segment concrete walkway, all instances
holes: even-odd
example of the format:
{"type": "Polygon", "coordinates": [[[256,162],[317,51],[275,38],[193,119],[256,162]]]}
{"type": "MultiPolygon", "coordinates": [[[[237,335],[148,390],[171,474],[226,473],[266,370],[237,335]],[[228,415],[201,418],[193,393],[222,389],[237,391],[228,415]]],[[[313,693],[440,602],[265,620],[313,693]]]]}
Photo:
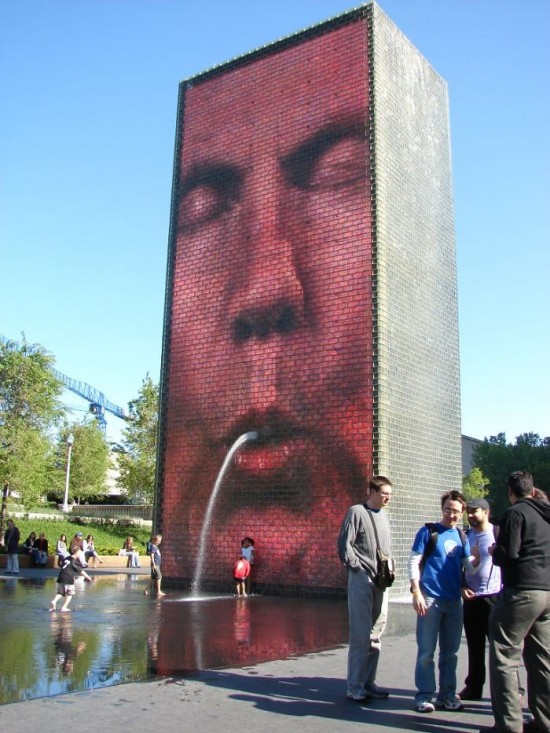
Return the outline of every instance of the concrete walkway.
{"type": "MultiPolygon", "coordinates": [[[[38,730],[66,730],[73,728],[112,733],[149,733],[196,730],[202,733],[290,733],[297,731],[328,733],[357,730],[357,724],[368,726],[369,733],[405,731],[476,733],[481,725],[493,725],[493,719],[488,699],[472,703],[461,713],[439,712],[421,716],[413,710],[415,645],[414,633],[385,637],[378,683],[391,689],[391,698],[362,706],[345,700],[346,647],[238,669],[206,670],[190,678],[165,678],[0,706],[0,730],[12,733],[22,733],[38,730]]],[[[459,690],[465,674],[466,647],[463,641],[459,661],[459,690]]]]}

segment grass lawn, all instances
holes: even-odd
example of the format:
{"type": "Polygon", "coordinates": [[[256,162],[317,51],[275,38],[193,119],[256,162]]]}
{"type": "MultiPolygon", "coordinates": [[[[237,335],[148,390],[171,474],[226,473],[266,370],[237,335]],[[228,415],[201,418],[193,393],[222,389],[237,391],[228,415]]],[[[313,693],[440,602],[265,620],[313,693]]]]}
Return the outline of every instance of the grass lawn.
{"type": "Polygon", "coordinates": [[[82,532],[85,539],[88,534],[93,534],[96,551],[101,555],[116,555],[121,548],[126,537],[132,536],[137,551],[144,555],[146,548],[146,544],[151,535],[151,529],[147,527],[129,526],[125,519],[119,523],[116,519],[112,525],[89,522],[85,524],[64,519],[60,521],[43,519],[30,519],[14,518],[15,525],[19,528],[21,537],[20,542],[24,542],[33,530],[38,538],[39,532],[43,532],[49,544],[49,553],[54,555],[57,541],[61,534],[66,534],[68,543],[77,532],[82,532]]]}

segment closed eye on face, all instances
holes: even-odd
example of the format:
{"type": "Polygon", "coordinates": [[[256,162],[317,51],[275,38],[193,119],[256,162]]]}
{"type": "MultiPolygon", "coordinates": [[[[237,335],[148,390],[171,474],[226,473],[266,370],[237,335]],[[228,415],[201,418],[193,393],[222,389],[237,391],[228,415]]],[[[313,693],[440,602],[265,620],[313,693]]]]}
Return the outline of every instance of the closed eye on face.
{"type": "Polygon", "coordinates": [[[365,180],[367,169],[365,135],[364,128],[355,124],[338,124],[323,128],[301,144],[292,152],[281,160],[281,166],[289,183],[302,190],[332,190],[365,180]]]}
{"type": "Polygon", "coordinates": [[[187,233],[192,233],[229,211],[233,204],[240,199],[243,179],[242,173],[236,166],[212,163],[206,163],[195,166],[183,180],[179,189],[178,224],[178,230],[187,233]]]}

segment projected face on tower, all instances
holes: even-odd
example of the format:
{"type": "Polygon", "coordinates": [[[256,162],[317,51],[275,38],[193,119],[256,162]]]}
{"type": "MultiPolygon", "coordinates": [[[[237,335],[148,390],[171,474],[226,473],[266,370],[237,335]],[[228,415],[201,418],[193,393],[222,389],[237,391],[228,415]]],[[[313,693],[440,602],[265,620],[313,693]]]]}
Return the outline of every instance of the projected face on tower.
{"type": "Polygon", "coordinates": [[[236,66],[186,87],[178,159],[169,345],[166,390],[166,436],[162,498],[165,576],[192,576],[200,530],[213,484],[229,447],[244,432],[257,431],[261,437],[238,450],[224,480],[208,537],[207,577],[228,579],[236,548],[245,534],[256,538],[258,582],[329,585],[326,562],[334,563],[334,541],[346,506],[364,496],[364,487],[372,466],[372,387],[371,238],[369,155],[366,132],[368,91],[364,24],[355,22],[236,66]]]}

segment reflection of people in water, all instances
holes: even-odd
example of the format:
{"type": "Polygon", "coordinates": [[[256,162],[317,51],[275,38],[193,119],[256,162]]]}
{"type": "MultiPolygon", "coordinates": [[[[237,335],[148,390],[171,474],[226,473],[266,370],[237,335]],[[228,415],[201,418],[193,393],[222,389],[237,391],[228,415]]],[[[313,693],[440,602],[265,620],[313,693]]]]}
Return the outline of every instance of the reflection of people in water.
{"type": "Polygon", "coordinates": [[[284,658],[345,644],[348,633],[347,607],[344,603],[318,600],[285,599],[272,597],[268,603],[258,603],[256,599],[235,598],[209,603],[159,603],[155,626],[160,632],[154,639],[154,654],[150,653],[150,671],[155,674],[168,675],[184,674],[201,669],[232,666],[284,658]]]}
{"type": "Polygon", "coordinates": [[[56,663],[60,668],[63,675],[67,676],[72,674],[74,669],[74,660],[86,649],[86,642],[82,640],[73,645],[73,629],[70,617],[60,617],[56,625],[57,626],[54,640],[54,644],[56,659],[56,663]]]}
{"type": "Polygon", "coordinates": [[[251,617],[249,604],[241,602],[237,602],[234,611],[234,636],[238,647],[249,647],[251,643],[251,617]]]}
{"type": "Polygon", "coordinates": [[[176,577],[191,575],[205,510],[215,479],[230,446],[243,432],[258,431],[259,439],[240,448],[225,478],[209,536],[209,577],[224,578],[223,559],[246,532],[260,535],[269,552],[258,567],[255,580],[290,585],[342,585],[336,563],[327,561],[339,528],[342,508],[359,500],[372,469],[372,329],[370,185],[368,179],[366,28],[359,22],[337,27],[190,84],[185,93],[177,194],[166,410],[167,423],[162,524],[165,537],[165,574],[176,577]]]}

